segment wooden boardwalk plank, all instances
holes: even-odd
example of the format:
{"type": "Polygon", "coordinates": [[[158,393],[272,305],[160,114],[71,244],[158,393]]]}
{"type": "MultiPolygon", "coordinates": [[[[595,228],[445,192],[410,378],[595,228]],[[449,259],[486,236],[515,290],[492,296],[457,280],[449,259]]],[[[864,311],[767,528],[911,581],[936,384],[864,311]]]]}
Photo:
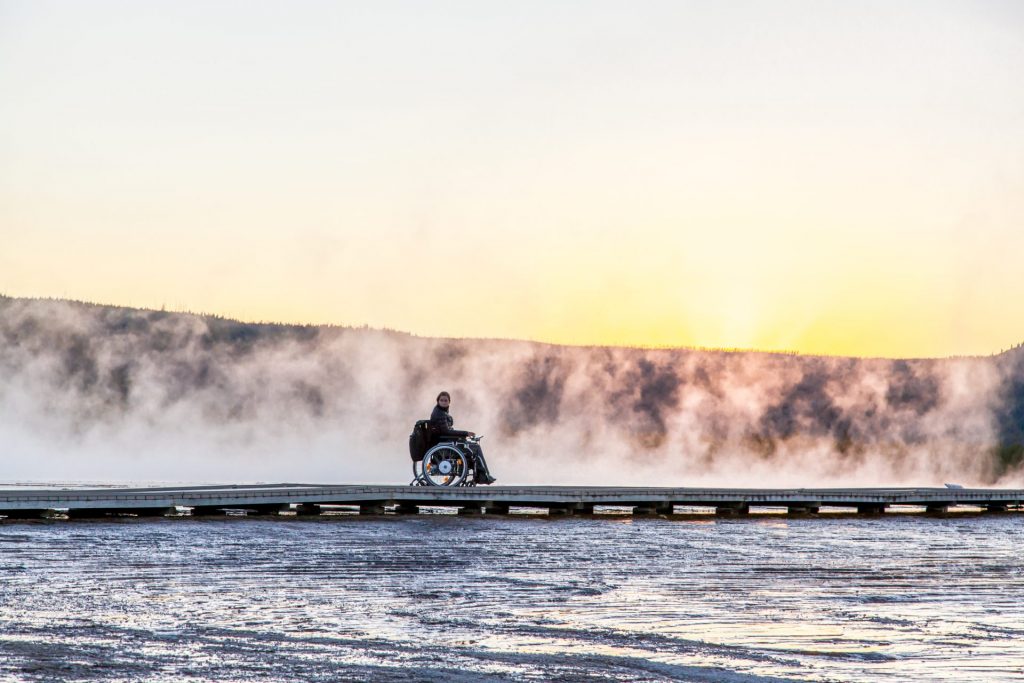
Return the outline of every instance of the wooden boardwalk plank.
{"type": "Polygon", "coordinates": [[[106,510],[185,507],[245,508],[255,506],[291,505],[416,506],[483,507],[589,507],[601,505],[667,510],[673,506],[822,508],[827,507],[874,509],[896,506],[917,506],[937,509],[961,505],[985,507],[1020,507],[1024,501],[1024,489],[910,488],[817,488],[795,489],[535,486],[426,487],[359,485],[284,484],[240,484],[137,488],[116,488],[12,489],[0,490],[0,511],[97,508],[106,510]]]}

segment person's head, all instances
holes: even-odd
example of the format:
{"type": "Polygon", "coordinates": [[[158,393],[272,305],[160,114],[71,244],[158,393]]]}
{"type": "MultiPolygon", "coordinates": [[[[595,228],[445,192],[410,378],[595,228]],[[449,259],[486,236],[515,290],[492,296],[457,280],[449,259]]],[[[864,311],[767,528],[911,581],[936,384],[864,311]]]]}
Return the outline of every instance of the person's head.
{"type": "Polygon", "coordinates": [[[441,391],[438,395],[436,400],[437,404],[443,408],[448,408],[451,402],[451,398],[450,394],[446,391],[441,391]]]}

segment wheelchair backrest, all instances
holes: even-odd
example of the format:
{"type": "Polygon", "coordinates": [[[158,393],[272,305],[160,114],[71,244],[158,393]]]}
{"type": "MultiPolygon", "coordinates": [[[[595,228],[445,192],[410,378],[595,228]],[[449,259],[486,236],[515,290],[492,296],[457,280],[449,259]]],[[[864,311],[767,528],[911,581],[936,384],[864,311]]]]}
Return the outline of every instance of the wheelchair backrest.
{"type": "Polygon", "coordinates": [[[431,436],[429,424],[429,420],[419,420],[415,424],[409,438],[409,444],[410,456],[414,462],[422,460],[431,443],[431,436]]]}

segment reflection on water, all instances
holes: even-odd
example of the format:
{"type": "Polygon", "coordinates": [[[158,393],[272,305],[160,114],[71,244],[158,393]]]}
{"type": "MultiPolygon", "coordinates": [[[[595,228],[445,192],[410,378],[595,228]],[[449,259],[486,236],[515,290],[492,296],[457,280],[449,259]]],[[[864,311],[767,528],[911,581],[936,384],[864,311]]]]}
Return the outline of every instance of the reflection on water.
{"type": "Polygon", "coordinates": [[[375,518],[328,516],[322,518],[68,521],[0,524],[0,680],[458,680],[609,680],[776,681],[977,681],[1024,680],[1024,517],[1012,514],[985,516],[786,519],[773,517],[729,520],[468,518],[445,515],[375,518]]]}

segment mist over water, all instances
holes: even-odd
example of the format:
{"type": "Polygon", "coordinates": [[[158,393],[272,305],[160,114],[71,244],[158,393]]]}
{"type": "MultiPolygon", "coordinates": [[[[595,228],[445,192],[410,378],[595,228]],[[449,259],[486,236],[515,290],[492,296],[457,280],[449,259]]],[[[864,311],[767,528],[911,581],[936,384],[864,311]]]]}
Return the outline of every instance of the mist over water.
{"type": "Polygon", "coordinates": [[[215,317],[53,301],[0,297],[0,440],[6,479],[116,481],[280,481],[396,483],[411,477],[405,440],[415,419],[427,418],[438,390],[452,391],[456,426],[485,434],[484,447],[501,484],[546,484],[780,486],[877,485],[1022,485],[1021,453],[1024,442],[1024,357],[1018,349],[995,357],[930,360],[861,359],[762,353],[557,346],[519,341],[433,339],[369,329],[240,323],[215,317]]]}

